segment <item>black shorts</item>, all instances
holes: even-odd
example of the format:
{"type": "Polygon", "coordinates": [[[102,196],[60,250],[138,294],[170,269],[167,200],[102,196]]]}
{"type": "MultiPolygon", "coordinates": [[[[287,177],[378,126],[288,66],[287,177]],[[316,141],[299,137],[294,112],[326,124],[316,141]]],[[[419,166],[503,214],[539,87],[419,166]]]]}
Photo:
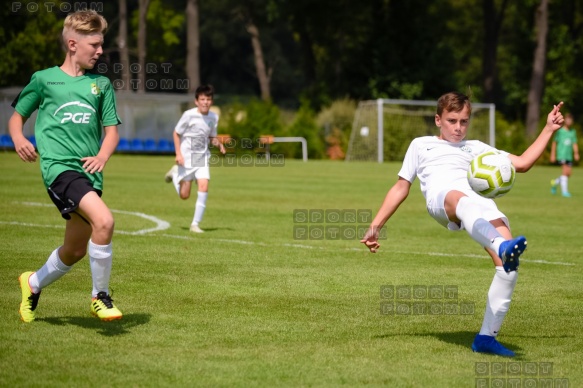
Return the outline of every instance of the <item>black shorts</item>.
{"type": "Polygon", "coordinates": [[[57,176],[57,177],[49,187],[47,191],[51,199],[59,210],[63,218],[67,220],[71,219],[70,213],[76,211],[82,198],[88,193],[92,191],[97,193],[101,198],[102,191],[94,188],[85,175],[75,171],[66,171],[57,176]]]}
{"type": "Polygon", "coordinates": [[[558,159],[557,164],[562,165],[573,166],[573,161],[571,160],[559,160],[558,159]]]}

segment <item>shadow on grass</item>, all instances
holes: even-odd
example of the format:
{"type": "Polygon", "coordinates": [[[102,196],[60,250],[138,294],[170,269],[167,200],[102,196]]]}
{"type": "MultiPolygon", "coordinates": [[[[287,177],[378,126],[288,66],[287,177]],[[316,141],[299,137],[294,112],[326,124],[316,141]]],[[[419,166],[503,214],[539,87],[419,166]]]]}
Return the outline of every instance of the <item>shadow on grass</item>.
{"type": "MultiPolygon", "coordinates": [[[[229,227],[223,227],[219,228],[204,228],[203,231],[206,232],[226,231],[233,231],[236,229],[229,227]]],[[[190,227],[181,227],[181,229],[188,232],[190,227]]],[[[195,235],[195,233],[192,234],[195,235]]]]}
{"type": "Polygon", "coordinates": [[[146,324],[150,321],[151,315],[149,314],[126,314],[122,319],[106,322],[100,320],[94,317],[63,317],[41,318],[37,318],[36,321],[43,322],[58,326],[72,325],[97,331],[97,333],[106,336],[115,336],[127,334],[131,332],[131,328],[146,324]]]}
{"type": "MultiPolygon", "coordinates": [[[[419,333],[411,333],[405,334],[410,336],[427,337],[434,337],[441,341],[466,348],[470,352],[472,353],[471,346],[478,331],[457,331],[455,332],[441,332],[419,333]]],[[[522,348],[514,343],[508,341],[508,337],[504,337],[502,338],[498,338],[503,345],[516,353],[516,359],[521,359],[522,348]]],[[[383,335],[377,336],[374,338],[384,338],[398,336],[397,335],[383,335]]],[[[487,356],[499,357],[498,356],[491,354],[481,353],[487,356]]]]}

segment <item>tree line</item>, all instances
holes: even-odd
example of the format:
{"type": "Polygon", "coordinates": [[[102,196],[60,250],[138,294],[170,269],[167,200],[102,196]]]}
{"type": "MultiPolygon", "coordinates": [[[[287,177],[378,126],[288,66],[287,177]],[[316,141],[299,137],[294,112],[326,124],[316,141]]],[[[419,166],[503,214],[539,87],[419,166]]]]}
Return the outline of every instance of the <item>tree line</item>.
{"type": "Polygon", "coordinates": [[[109,76],[118,88],[140,92],[191,92],[200,82],[213,84],[223,98],[256,98],[296,109],[302,100],[316,110],[342,98],[357,100],[382,98],[435,99],[444,92],[455,90],[470,93],[474,101],[496,103],[497,111],[508,120],[524,122],[528,135],[538,132],[540,113],[562,99],[577,119],[581,113],[583,79],[582,52],[583,0],[226,0],[119,0],[115,2],[69,2],[53,0],[34,2],[7,2],[2,7],[0,37],[0,87],[25,85],[34,71],[61,63],[63,55],[59,41],[63,18],[77,7],[93,8],[103,14],[109,22],[102,59],[95,69],[109,76]]]}

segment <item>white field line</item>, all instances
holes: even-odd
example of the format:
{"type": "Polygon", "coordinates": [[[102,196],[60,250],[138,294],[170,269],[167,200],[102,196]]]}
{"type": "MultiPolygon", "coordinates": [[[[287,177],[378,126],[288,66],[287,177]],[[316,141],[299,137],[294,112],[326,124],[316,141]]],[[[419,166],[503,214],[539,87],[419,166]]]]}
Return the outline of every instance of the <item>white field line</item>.
{"type": "MultiPolygon", "coordinates": [[[[130,231],[116,230],[115,232],[119,234],[130,235],[142,235],[153,232],[165,230],[171,227],[169,223],[156,217],[142,213],[138,212],[133,212],[121,210],[109,209],[114,213],[130,215],[136,216],[153,222],[157,225],[155,227],[131,232],[130,231]]],[[[54,207],[54,204],[31,202],[17,202],[27,206],[50,207],[54,207]]],[[[22,223],[19,225],[28,226],[48,227],[57,228],[64,228],[64,226],[48,225],[42,225],[28,224],[22,223]]],[[[0,221],[1,225],[7,223],[0,221]]],[[[11,222],[12,225],[18,225],[15,223],[11,222]]]]}
{"type": "MultiPolygon", "coordinates": [[[[156,226],[152,228],[144,229],[132,232],[116,230],[115,233],[127,235],[145,235],[154,232],[165,230],[171,227],[169,223],[153,216],[142,213],[111,209],[113,213],[117,213],[137,216],[154,222],[156,226]]],[[[266,246],[272,246],[275,244],[271,244],[242,240],[213,238],[209,238],[204,240],[244,245],[266,246]]],[[[61,225],[47,225],[9,221],[0,221],[0,224],[31,227],[50,228],[65,228],[61,225]]],[[[311,245],[292,243],[284,243],[279,245],[285,247],[304,249],[330,250],[330,247],[324,247],[311,245]]],[[[544,260],[538,260],[520,259],[524,262],[553,265],[571,266],[575,266],[575,263],[559,262],[552,262],[544,260]]],[[[393,251],[393,253],[400,254],[413,254],[420,255],[427,254],[431,256],[435,256],[450,257],[454,254],[435,252],[411,252],[393,251]]],[[[196,238],[182,235],[160,234],[160,236],[170,238],[196,241],[196,238]]],[[[455,256],[460,257],[482,259],[490,259],[487,256],[474,254],[456,254],[455,256]]],[[[28,206],[44,206],[51,207],[55,205],[32,202],[19,202],[28,206]]],[[[359,248],[354,247],[343,249],[347,251],[355,251],[366,252],[365,247],[359,248]]]]}
{"type": "MultiPolygon", "coordinates": [[[[490,259],[490,257],[484,255],[470,254],[457,254],[433,252],[415,252],[393,251],[391,253],[412,255],[410,254],[422,255],[427,254],[431,256],[439,256],[448,257],[455,256],[464,258],[485,259],[490,259]]],[[[240,240],[222,239],[210,238],[204,240],[230,243],[234,244],[251,245],[262,246],[266,247],[275,245],[265,243],[240,240]]],[[[332,248],[311,245],[283,243],[279,246],[303,249],[330,250],[332,248]]],[[[574,266],[576,265],[574,263],[560,262],[552,262],[544,260],[537,260],[521,259],[522,262],[526,262],[551,265],[574,266]]],[[[196,241],[197,239],[193,237],[181,235],[161,234],[160,236],[171,238],[196,241]]],[[[354,247],[352,248],[345,248],[342,250],[351,251],[367,252],[365,247],[359,248],[354,247]]]]}

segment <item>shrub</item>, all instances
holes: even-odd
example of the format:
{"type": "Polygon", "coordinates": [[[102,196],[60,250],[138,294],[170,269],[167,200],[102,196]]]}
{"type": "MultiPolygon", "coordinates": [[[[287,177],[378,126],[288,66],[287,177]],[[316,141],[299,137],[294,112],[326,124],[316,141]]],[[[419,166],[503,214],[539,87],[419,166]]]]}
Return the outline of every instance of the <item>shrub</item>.
{"type": "MultiPolygon", "coordinates": [[[[321,159],[324,155],[324,146],[318,125],[317,125],[314,112],[310,107],[308,100],[303,100],[299,109],[292,123],[286,130],[286,136],[303,137],[307,140],[308,157],[314,159],[321,159]]],[[[297,158],[302,158],[302,151],[300,147],[296,147],[293,152],[292,157],[297,158]]]]}
{"type": "Polygon", "coordinates": [[[334,101],[330,106],[323,108],[316,118],[317,125],[324,130],[325,140],[327,144],[326,153],[330,159],[344,159],[347,149],[357,104],[355,101],[346,98],[334,101]]]}

